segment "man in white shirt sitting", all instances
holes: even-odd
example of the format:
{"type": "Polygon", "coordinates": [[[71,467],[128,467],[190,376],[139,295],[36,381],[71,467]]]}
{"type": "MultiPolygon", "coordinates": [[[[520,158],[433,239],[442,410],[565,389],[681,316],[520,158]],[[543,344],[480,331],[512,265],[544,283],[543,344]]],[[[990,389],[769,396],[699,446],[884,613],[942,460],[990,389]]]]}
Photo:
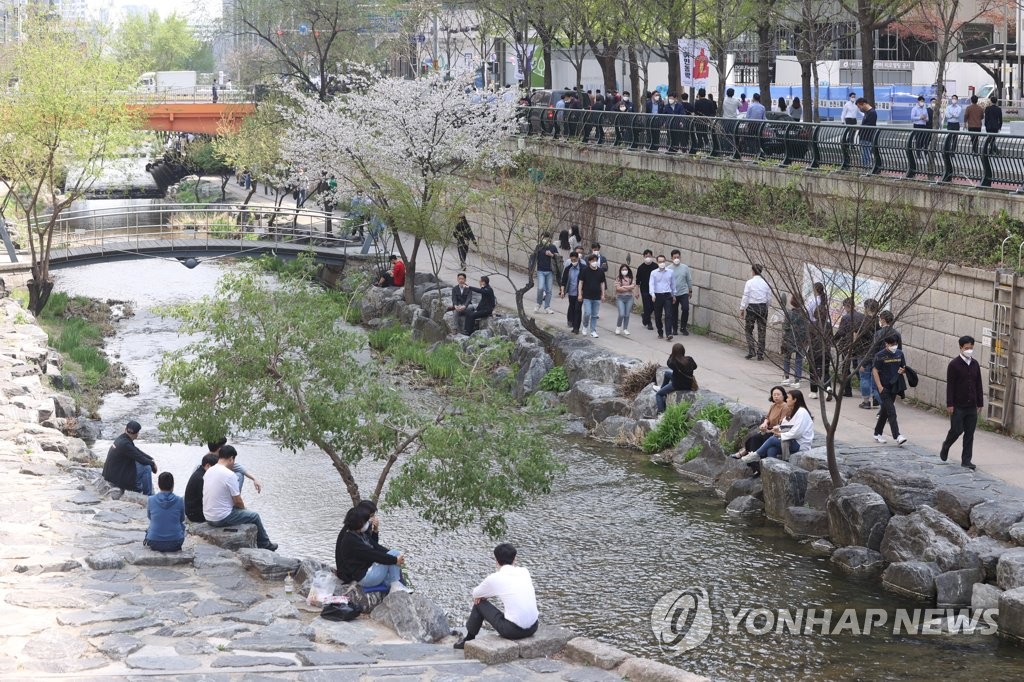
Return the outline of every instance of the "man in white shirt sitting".
{"type": "Polygon", "coordinates": [[[493,549],[498,570],[487,577],[472,592],[474,605],[466,624],[467,631],[465,636],[455,643],[454,648],[463,650],[465,642],[475,639],[485,620],[492,625],[500,637],[513,640],[530,637],[536,632],[538,625],[538,611],[533,583],[528,569],[513,565],[517,552],[513,545],[504,542],[493,549]],[[487,600],[491,598],[499,598],[505,609],[504,613],[487,600]]]}
{"type": "Polygon", "coordinates": [[[258,513],[247,510],[241,497],[239,479],[233,469],[237,452],[233,446],[225,445],[219,449],[217,465],[209,468],[203,477],[203,514],[207,522],[213,527],[221,527],[252,523],[257,529],[257,547],[275,551],[278,545],[270,541],[258,513]]]}

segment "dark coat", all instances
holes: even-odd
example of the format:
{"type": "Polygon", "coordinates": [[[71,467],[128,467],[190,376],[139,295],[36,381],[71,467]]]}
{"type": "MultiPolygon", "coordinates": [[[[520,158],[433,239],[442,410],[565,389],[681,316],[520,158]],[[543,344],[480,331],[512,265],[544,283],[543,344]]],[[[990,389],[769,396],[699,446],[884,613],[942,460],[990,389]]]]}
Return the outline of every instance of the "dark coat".
{"type": "Polygon", "coordinates": [[[158,471],[153,458],[141,451],[126,433],[122,433],[114,441],[109,448],[102,472],[103,478],[111,484],[125,490],[136,491],[136,462],[151,467],[154,474],[158,471]]]}
{"type": "Polygon", "coordinates": [[[189,520],[197,523],[201,523],[205,522],[202,503],[205,471],[201,464],[192,474],[185,488],[184,500],[185,512],[186,516],[189,520]]]}
{"type": "Polygon", "coordinates": [[[471,240],[475,245],[477,242],[476,238],[467,219],[464,216],[456,225],[453,233],[453,237],[457,244],[464,247],[468,245],[471,240]]]}
{"type": "Polygon", "coordinates": [[[696,390],[694,373],[697,368],[696,362],[689,356],[685,356],[681,364],[675,362],[674,358],[669,358],[667,365],[672,371],[672,385],[675,390],[684,391],[696,390]]]}
{"type": "Polygon", "coordinates": [[[473,293],[470,287],[466,287],[460,291],[460,287],[456,286],[452,288],[452,302],[453,306],[469,306],[472,301],[472,295],[473,293]]]}
{"type": "Polygon", "coordinates": [[[365,576],[368,569],[375,563],[387,565],[397,564],[397,557],[388,554],[388,549],[380,545],[373,535],[343,530],[339,533],[336,543],[336,557],[337,575],[345,583],[361,580],[365,576]]]}
{"type": "Polygon", "coordinates": [[[1003,121],[1002,110],[997,104],[990,104],[985,107],[984,118],[984,123],[985,131],[989,133],[998,133],[1001,129],[1003,121]]]}
{"type": "Polygon", "coordinates": [[[697,99],[694,105],[695,114],[700,116],[715,117],[717,114],[717,105],[712,101],[705,98],[703,99],[697,99]]]}
{"type": "Polygon", "coordinates": [[[481,295],[481,302],[476,306],[476,312],[481,313],[492,313],[496,305],[495,295],[493,289],[488,285],[481,288],[473,287],[469,287],[470,291],[481,295]]]}

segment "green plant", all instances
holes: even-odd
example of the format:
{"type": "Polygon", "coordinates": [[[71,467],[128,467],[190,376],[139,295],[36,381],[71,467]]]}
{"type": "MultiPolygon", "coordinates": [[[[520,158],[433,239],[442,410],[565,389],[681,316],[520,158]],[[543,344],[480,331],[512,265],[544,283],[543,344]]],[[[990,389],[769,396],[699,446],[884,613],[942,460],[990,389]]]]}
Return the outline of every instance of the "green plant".
{"type": "Polygon", "coordinates": [[[667,408],[655,429],[648,433],[643,442],[642,447],[645,452],[651,454],[663,451],[668,448],[675,447],[692,429],[693,423],[688,414],[691,404],[687,401],[683,401],[667,408]]]}
{"type": "Polygon", "coordinates": [[[711,422],[720,432],[724,432],[728,427],[732,419],[732,415],[728,408],[723,403],[708,403],[702,407],[696,417],[695,421],[699,421],[703,420],[711,422]]]}
{"type": "Polygon", "coordinates": [[[688,449],[683,458],[684,462],[688,462],[694,459],[701,453],[702,449],[700,445],[695,445],[688,449]]]}
{"type": "Polygon", "coordinates": [[[541,390],[550,391],[558,393],[568,391],[570,387],[568,377],[564,366],[556,366],[547,372],[541,380],[540,385],[541,390]]]}

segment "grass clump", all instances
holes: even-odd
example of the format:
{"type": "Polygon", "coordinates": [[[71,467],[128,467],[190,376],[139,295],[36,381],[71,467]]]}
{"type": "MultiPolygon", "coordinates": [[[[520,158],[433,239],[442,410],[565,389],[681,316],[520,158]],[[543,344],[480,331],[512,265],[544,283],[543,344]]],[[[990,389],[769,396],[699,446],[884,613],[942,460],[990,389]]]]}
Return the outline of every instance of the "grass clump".
{"type": "Polygon", "coordinates": [[[568,377],[564,366],[556,366],[547,372],[541,380],[540,385],[541,390],[559,393],[567,391],[570,389],[568,377]]]}
{"type": "Polygon", "coordinates": [[[727,406],[721,403],[708,403],[702,407],[696,417],[695,421],[710,421],[722,434],[726,430],[731,422],[732,415],[727,406]]]}
{"type": "Polygon", "coordinates": [[[653,454],[675,446],[689,433],[693,425],[693,421],[689,418],[688,413],[691,406],[691,402],[683,401],[667,408],[655,429],[648,433],[641,445],[645,453],[653,454]]]}

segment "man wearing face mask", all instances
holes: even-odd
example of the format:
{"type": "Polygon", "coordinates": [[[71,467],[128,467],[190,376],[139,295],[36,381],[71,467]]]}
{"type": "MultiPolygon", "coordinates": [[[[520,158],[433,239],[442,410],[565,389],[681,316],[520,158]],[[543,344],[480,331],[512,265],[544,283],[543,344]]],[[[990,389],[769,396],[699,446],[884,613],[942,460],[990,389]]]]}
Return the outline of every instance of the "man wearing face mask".
{"type": "Polygon", "coordinates": [[[623,111],[628,114],[632,114],[636,113],[636,109],[635,104],[631,101],[630,92],[623,92],[619,105],[620,114],[619,118],[625,128],[624,133],[625,140],[629,142],[629,149],[635,149],[639,148],[640,140],[640,135],[639,131],[642,126],[638,126],[637,116],[621,116],[623,111]]]}
{"type": "Polygon", "coordinates": [[[579,275],[577,293],[577,297],[584,310],[584,327],[589,327],[591,337],[598,338],[597,321],[599,317],[601,303],[604,298],[606,286],[605,272],[600,269],[598,255],[592,254],[588,259],[588,267],[579,275]]]}
{"type": "Polygon", "coordinates": [[[952,131],[959,130],[963,123],[963,108],[961,107],[957,95],[951,96],[950,104],[946,107],[945,116],[947,129],[952,131]]]}
{"type": "Polygon", "coordinates": [[[681,335],[689,335],[688,328],[690,294],[692,287],[692,281],[690,271],[687,265],[681,262],[681,252],[677,248],[671,252],[672,258],[673,291],[674,299],[673,315],[678,331],[681,335]]]}
{"type": "Polygon", "coordinates": [[[554,244],[552,234],[544,234],[541,243],[536,250],[534,256],[537,278],[537,304],[534,310],[535,313],[544,312],[551,315],[554,311],[550,307],[552,294],[553,280],[556,267],[555,260],[558,256],[558,249],[554,244]]]}
{"type": "Polygon", "coordinates": [[[977,424],[979,410],[984,407],[984,397],[980,366],[977,360],[973,359],[975,340],[970,335],[960,337],[959,342],[960,354],[950,362],[947,368],[947,411],[950,416],[950,428],[942,445],[940,456],[941,461],[947,461],[950,449],[959,437],[963,434],[963,445],[961,466],[974,471],[977,467],[972,463],[974,434],[977,424]]]}
{"type": "Polygon", "coordinates": [[[479,288],[469,287],[470,291],[480,295],[481,299],[478,305],[473,308],[469,308],[465,313],[465,324],[464,333],[468,336],[472,335],[476,329],[477,320],[489,317],[493,314],[494,309],[496,305],[496,298],[493,290],[489,285],[489,278],[481,275],[479,288]]]}
{"type": "Polygon", "coordinates": [[[657,269],[652,251],[648,249],[643,252],[643,263],[637,268],[636,275],[636,282],[640,290],[643,309],[642,318],[642,323],[645,328],[653,330],[651,315],[653,311],[653,301],[650,295],[650,286],[649,288],[651,274],[657,269]]]}
{"type": "Polygon", "coordinates": [[[673,283],[672,272],[668,269],[666,259],[660,254],[657,258],[657,269],[650,275],[650,298],[653,304],[655,321],[659,339],[664,337],[663,332],[668,331],[667,340],[672,341],[674,329],[674,314],[673,283]]]}
{"type": "Polygon", "coordinates": [[[581,316],[582,306],[577,295],[573,295],[578,289],[579,277],[583,268],[578,252],[571,252],[570,257],[570,264],[564,268],[561,276],[559,298],[566,298],[566,292],[569,292],[568,299],[567,324],[574,334],[580,334],[581,316]]]}
{"type": "MultiPolygon", "coordinates": [[[[600,252],[600,244],[593,242],[592,245],[592,253],[591,255],[597,258],[598,268],[602,273],[602,275],[608,271],[609,267],[608,261],[600,252]]],[[[582,317],[582,326],[586,328],[590,326],[589,315],[589,309],[587,306],[583,306],[582,317]]],[[[586,261],[589,262],[589,257],[586,261]]]]}
{"type": "Polygon", "coordinates": [[[664,115],[671,112],[662,100],[660,92],[654,91],[650,101],[646,106],[645,112],[651,115],[647,118],[648,128],[649,152],[656,152],[660,147],[661,129],[666,119],[664,115]]]}
{"type": "Polygon", "coordinates": [[[902,378],[906,371],[906,361],[902,351],[898,347],[895,334],[885,337],[885,348],[875,355],[872,377],[880,396],[881,405],[874,431],[874,438],[876,442],[885,444],[886,440],[883,433],[887,421],[893,437],[898,445],[903,445],[908,439],[900,433],[894,401],[897,395],[902,396],[905,390],[905,382],[902,378]]]}
{"type": "Polygon", "coordinates": [[[862,115],[856,104],[857,95],[851,92],[846,103],[844,103],[841,113],[841,119],[843,120],[844,124],[853,126],[857,124],[858,118],[862,115]]]}

